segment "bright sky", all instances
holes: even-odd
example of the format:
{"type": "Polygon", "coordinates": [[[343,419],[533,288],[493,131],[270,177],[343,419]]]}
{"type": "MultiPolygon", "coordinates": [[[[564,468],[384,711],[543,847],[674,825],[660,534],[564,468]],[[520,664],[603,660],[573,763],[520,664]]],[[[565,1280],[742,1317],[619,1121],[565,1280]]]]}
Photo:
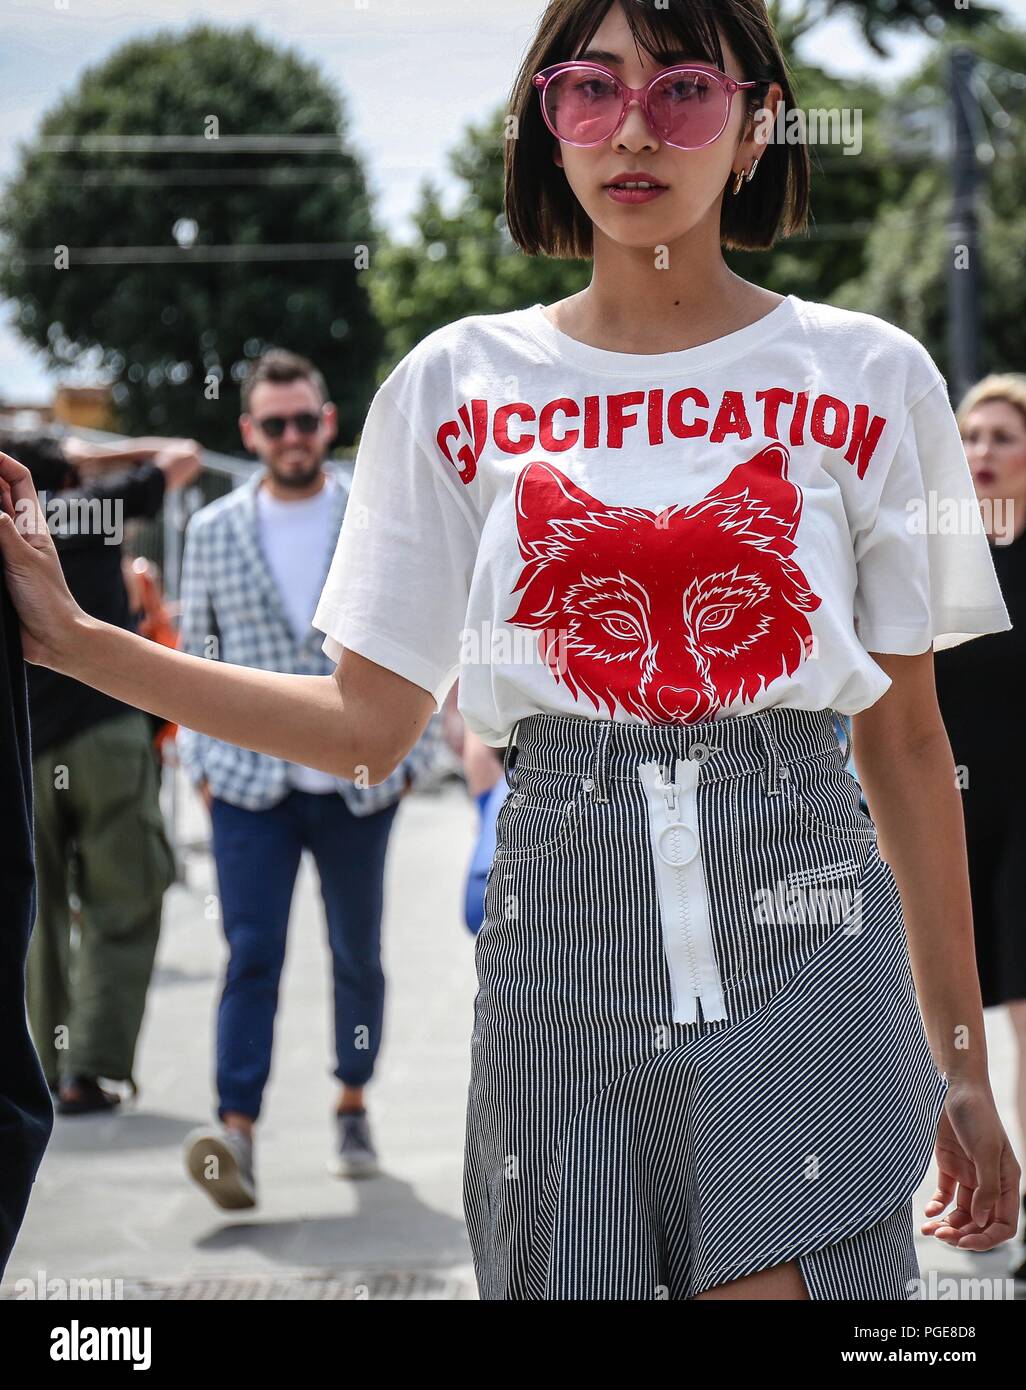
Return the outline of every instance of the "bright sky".
{"type": "MultiPolygon", "coordinates": [[[[221,0],[215,6],[190,0],[4,0],[0,17],[0,179],[12,172],[18,140],[32,136],[43,113],[76,84],[83,70],[98,63],[126,40],[204,20],[224,26],[251,24],[267,39],[289,45],[317,63],[345,94],[354,145],[362,152],[381,218],[397,237],[404,235],[422,177],[431,176],[444,185],[447,152],[458,143],[468,122],[481,119],[503,101],[545,0],[382,0],[221,0]],[[381,99],[386,73],[388,89],[404,94],[400,108],[381,99]]],[[[910,37],[893,37],[891,59],[880,63],[845,19],[821,23],[804,44],[804,54],[837,75],[876,72],[895,79],[919,61],[925,41],[910,37]]],[[[49,399],[53,385],[35,354],[6,324],[6,306],[0,308],[0,400],[38,401],[49,399]]],[[[1026,0],[996,0],[998,7],[1026,24],[1026,0]]]]}

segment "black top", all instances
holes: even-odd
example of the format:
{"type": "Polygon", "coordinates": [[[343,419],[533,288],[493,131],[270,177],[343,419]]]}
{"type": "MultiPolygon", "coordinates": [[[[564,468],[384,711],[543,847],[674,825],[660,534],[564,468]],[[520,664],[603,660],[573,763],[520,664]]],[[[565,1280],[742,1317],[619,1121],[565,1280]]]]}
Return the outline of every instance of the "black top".
{"type": "Polygon", "coordinates": [[[1003,791],[997,799],[1002,805],[1007,797],[1015,797],[1026,804],[1026,791],[1021,780],[1026,767],[1022,712],[1023,690],[1026,683],[1026,531],[1010,544],[989,546],[1004,600],[1013,626],[1009,631],[987,634],[934,654],[939,703],[957,763],[968,768],[968,791],[1003,791]]]}
{"type": "MultiPolygon", "coordinates": [[[[114,531],[115,513],[107,512],[107,520],[76,531],[76,512],[66,504],[73,500],[121,503],[120,518],[152,517],[160,510],[165,494],[164,472],[148,460],[130,470],[58,491],[40,493],[68,587],[81,608],[92,617],[131,631],[136,631],[121,570],[122,545],[106,543],[114,531]]],[[[99,723],[125,713],[133,708],[88,686],[43,667],[27,666],[29,701],[34,755],[99,723]]],[[[14,453],[32,472],[37,486],[54,475],[52,439],[19,440],[14,453]]]]}
{"type": "Polygon", "coordinates": [[[0,1276],[4,1270],[28,1202],[32,1182],[52,1127],[53,1115],[45,1081],[27,1030],[24,997],[24,964],[35,912],[32,779],[25,674],[17,616],[6,587],[4,565],[0,560],[0,1080],[0,1276]]]}

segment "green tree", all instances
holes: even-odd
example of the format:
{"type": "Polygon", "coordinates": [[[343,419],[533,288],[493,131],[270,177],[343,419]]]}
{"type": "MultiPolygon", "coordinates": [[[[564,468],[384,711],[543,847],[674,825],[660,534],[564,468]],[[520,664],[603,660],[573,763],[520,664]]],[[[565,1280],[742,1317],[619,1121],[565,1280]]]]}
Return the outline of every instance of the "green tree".
{"type": "Polygon", "coordinates": [[[503,116],[501,111],[485,122],[469,127],[461,145],[450,153],[448,163],[461,191],[457,207],[448,214],[442,208],[438,188],[425,179],[414,218],[415,236],[411,243],[386,246],[376,256],[371,277],[371,296],[385,330],[387,355],[394,362],[435,328],[472,313],[496,313],[562,298],[583,288],[590,280],[590,262],[524,256],[514,245],[505,229],[503,202],[503,116]]]}
{"type": "MultiPolygon", "coordinates": [[[[866,243],[865,269],[839,288],[834,302],[874,313],[903,326],[927,346],[943,371],[947,372],[948,275],[952,257],[948,228],[951,201],[945,51],[942,47],[896,93],[891,130],[899,129],[898,115],[918,102],[924,135],[933,145],[923,150],[921,168],[881,209],[866,243]]],[[[997,24],[977,31],[968,45],[982,58],[976,86],[983,99],[976,139],[982,177],[977,203],[981,279],[981,371],[1022,370],[1026,361],[1026,238],[1023,234],[1022,189],[1026,179],[1026,92],[1021,74],[1026,74],[1026,33],[997,24]]]]}
{"type": "Polygon", "coordinates": [[[340,97],[314,66],[266,43],[253,32],[201,26],[128,43],[82,77],[76,89],[45,116],[36,137],[24,147],[0,208],[0,287],[19,304],[18,328],[59,367],[96,362],[112,377],[120,421],[126,431],[187,433],[214,447],[238,451],[236,384],[248,360],[270,344],[306,353],[323,369],[341,411],[341,441],[352,442],[371,391],[382,335],[351,249],[377,242],[363,169],[346,146],[348,124],[340,97]],[[67,269],[55,268],[54,247],[69,247],[67,269]]]}
{"type": "Polygon", "coordinates": [[[827,17],[837,13],[847,14],[860,28],[867,43],[878,54],[885,55],[888,51],[884,42],[884,35],[900,29],[918,28],[936,37],[953,25],[967,32],[996,18],[1000,11],[977,2],[951,5],[951,0],[807,0],[805,7],[811,17],[827,17]]]}

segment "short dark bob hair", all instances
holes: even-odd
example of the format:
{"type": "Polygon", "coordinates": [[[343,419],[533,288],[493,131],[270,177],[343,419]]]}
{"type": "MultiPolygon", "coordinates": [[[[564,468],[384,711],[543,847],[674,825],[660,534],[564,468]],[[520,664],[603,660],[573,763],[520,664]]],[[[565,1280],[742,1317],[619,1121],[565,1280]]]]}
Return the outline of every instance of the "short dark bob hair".
{"type": "MultiPolygon", "coordinates": [[[[562,169],[552,161],[553,136],[544,123],[532,76],[543,67],[573,58],[587,46],[616,0],[550,0],[514,85],[508,106],[513,136],[505,141],[505,218],[511,238],[524,254],[583,260],[593,256],[593,224],[576,198],[562,169]]],[[[769,82],[780,83],[786,113],[795,106],[792,85],[781,49],[763,0],[621,0],[634,41],[658,61],[669,49],[681,49],[723,69],[722,33],[740,63],[745,78],[763,83],[748,93],[746,113],[749,118],[759,110],[769,82]]],[[[804,230],[808,220],[810,171],[806,142],[782,143],[771,140],[763,149],[756,177],[735,196],[728,189],[722,200],[720,242],[729,249],[769,250],[776,239],[804,230]]]]}

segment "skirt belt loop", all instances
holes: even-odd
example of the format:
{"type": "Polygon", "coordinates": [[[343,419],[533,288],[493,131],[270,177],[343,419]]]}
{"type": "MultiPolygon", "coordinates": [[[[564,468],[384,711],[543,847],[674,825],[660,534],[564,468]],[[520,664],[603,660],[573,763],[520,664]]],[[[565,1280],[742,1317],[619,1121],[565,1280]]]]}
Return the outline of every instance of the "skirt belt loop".
{"type": "Polygon", "coordinates": [[[516,760],[516,737],[518,732],[520,720],[517,720],[512,729],[502,758],[502,768],[507,784],[511,785],[510,780],[510,770],[516,760]]]}
{"type": "Polygon", "coordinates": [[[601,803],[608,803],[609,799],[606,784],[606,762],[607,744],[610,733],[610,725],[605,721],[599,721],[598,733],[594,746],[594,753],[591,777],[591,788],[593,801],[601,803]]]}
{"type": "Polygon", "coordinates": [[[773,731],[771,711],[765,711],[759,719],[759,728],[762,733],[765,747],[765,761],[763,771],[764,789],[768,795],[777,795],[780,791],[782,782],[788,775],[785,763],[773,731]]]}

